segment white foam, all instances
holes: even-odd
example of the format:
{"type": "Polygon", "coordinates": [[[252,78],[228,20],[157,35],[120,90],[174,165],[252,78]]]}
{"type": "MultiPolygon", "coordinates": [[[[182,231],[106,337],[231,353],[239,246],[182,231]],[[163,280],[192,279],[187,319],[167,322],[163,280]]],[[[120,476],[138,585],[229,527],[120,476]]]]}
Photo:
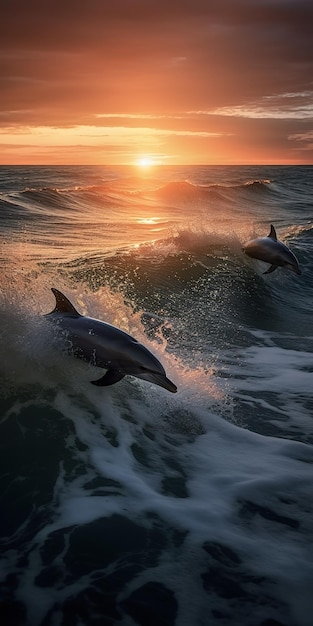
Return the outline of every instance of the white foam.
{"type": "MultiPolygon", "coordinates": [[[[101,394],[99,390],[87,390],[87,401],[93,409],[89,414],[79,400],[63,391],[58,393],[55,406],[74,424],[77,437],[85,447],[85,473],[71,480],[64,475],[60,478],[54,512],[54,522],[39,533],[34,544],[42,545],[51,532],[120,514],[150,529],[157,518],[166,526],[188,533],[186,541],[180,546],[178,561],[176,548],[168,547],[157,566],[140,573],[124,591],[125,595],[149,580],[162,581],[176,593],[180,608],[179,626],[187,624],[186,617],[194,618],[203,612],[207,597],[198,583],[210,560],[201,546],[206,543],[223,545],[233,550],[250,576],[265,578],[267,591],[288,608],[294,622],[302,626],[310,626],[305,609],[308,605],[309,582],[313,573],[312,561],[308,549],[309,536],[312,530],[310,509],[312,448],[304,444],[261,436],[228,423],[210,409],[202,407],[203,397],[196,404],[193,395],[191,411],[195,419],[202,422],[204,433],[191,439],[172,430],[169,436],[162,428],[160,414],[165,416],[169,410],[183,413],[188,403],[187,391],[183,398],[160,395],[157,405],[138,391],[135,398],[122,397],[118,392],[101,394]],[[164,492],[164,479],[169,476],[185,480],[187,498],[164,492]],[[97,496],[96,491],[84,488],[96,475],[113,482],[111,493],[97,496]],[[118,446],[111,444],[105,434],[109,428],[115,429],[118,446]],[[140,446],[145,458],[141,460],[134,456],[133,445],[140,446]],[[154,440],[144,434],[145,428],[150,428],[154,440]],[[296,584],[294,571],[298,571],[296,584]]],[[[20,598],[30,603],[32,584],[41,565],[34,559],[28,574],[28,586],[19,588],[20,598]]],[[[43,612],[32,607],[33,624],[40,623],[43,612]]],[[[227,602],[215,598],[212,605],[227,608],[227,602]]],[[[260,619],[266,617],[259,607],[260,619]]]]}
{"type": "MultiPolygon", "coordinates": [[[[270,408],[274,417],[292,419],[294,405],[288,405],[288,399],[295,402],[297,397],[311,393],[311,355],[305,352],[280,348],[272,341],[227,355],[232,378],[222,379],[215,376],[213,367],[191,369],[176,356],[169,355],[163,344],[146,341],[165,365],[168,375],[178,384],[179,392],[173,395],[158,387],[127,377],[111,388],[95,388],[90,384],[92,368],[55,352],[49,344],[43,322],[35,318],[29,324],[14,345],[19,354],[14,374],[15,383],[32,386],[39,383],[43,389],[55,390],[47,404],[58,412],[61,422],[71,425],[64,443],[64,462],[60,463],[54,486],[50,518],[29,541],[27,548],[30,556],[27,570],[19,569],[20,582],[16,596],[27,606],[32,626],[39,626],[49,610],[54,610],[55,624],[61,624],[62,616],[53,607],[82,591],[98,577],[108,575],[105,567],[80,577],[67,586],[61,578],[58,584],[39,589],[36,579],[42,570],[42,553],[53,532],[63,532],[65,539],[64,547],[55,557],[59,567],[66,571],[65,559],[74,529],[117,515],[125,517],[149,532],[155,527],[162,528],[168,538],[174,530],[183,538],[178,548],[170,538],[154,563],[142,568],[124,587],[120,601],[148,581],[160,581],[173,591],[178,602],[177,626],[203,622],[208,616],[211,624],[219,623],[210,610],[236,616],[237,624],[259,623],[270,618],[288,625],[310,626],[311,585],[313,573],[311,545],[312,537],[312,476],[313,448],[306,444],[263,435],[240,428],[231,422],[233,405],[230,396],[251,403],[252,417],[258,402],[270,408]],[[213,576],[216,568],[243,588],[248,599],[242,605],[240,596],[228,598],[217,592],[214,586],[204,589],[203,582],[213,576]],[[216,546],[233,552],[234,560],[222,554],[220,561],[214,557],[216,546]]],[[[17,555],[11,553],[3,568],[3,577],[17,565],[17,555]]],[[[140,317],[133,316],[128,321],[130,327],[140,329],[140,317]]],[[[27,405],[21,401],[7,415],[7,420],[27,405]]],[[[300,408],[302,422],[306,418],[300,408]]]]}

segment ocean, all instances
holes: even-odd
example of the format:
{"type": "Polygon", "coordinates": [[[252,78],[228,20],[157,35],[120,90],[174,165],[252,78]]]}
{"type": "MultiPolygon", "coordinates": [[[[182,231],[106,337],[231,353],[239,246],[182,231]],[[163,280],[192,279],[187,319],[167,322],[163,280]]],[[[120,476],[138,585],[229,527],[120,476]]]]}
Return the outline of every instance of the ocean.
{"type": "Polygon", "coordinates": [[[227,166],[81,167],[0,167],[1,360],[0,415],[0,546],[0,624],[14,626],[308,626],[313,623],[313,366],[313,167],[269,166],[237,167],[227,166]],[[98,388],[89,383],[104,372],[58,348],[45,317],[55,306],[51,286],[65,294],[81,314],[114,324],[144,344],[158,358],[178,390],[175,394],[146,381],[129,376],[112,386],[98,388]],[[297,256],[302,272],[301,277],[283,268],[264,275],[268,265],[243,254],[244,242],[268,234],[273,223],[279,239],[297,256]]]}

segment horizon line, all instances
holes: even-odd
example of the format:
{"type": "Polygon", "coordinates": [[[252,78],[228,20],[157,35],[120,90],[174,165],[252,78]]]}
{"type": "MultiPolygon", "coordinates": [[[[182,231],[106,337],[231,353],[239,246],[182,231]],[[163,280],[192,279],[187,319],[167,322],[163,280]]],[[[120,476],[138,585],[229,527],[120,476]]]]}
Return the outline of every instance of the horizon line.
{"type": "Polygon", "coordinates": [[[138,164],[134,163],[105,163],[107,164],[99,163],[100,164],[92,163],[78,163],[49,163],[14,163],[16,164],[8,163],[0,163],[0,167],[127,167],[139,169],[146,169],[147,172],[149,169],[160,168],[194,167],[312,167],[313,163],[213,163],[185,163],[173,164],[155,163],[143,168],[138,164]]]}

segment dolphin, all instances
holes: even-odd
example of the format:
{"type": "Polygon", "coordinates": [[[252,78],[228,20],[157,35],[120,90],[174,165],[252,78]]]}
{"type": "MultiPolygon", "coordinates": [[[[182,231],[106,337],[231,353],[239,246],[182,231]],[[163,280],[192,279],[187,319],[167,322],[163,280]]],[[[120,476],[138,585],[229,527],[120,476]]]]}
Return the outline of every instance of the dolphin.
{"type": "Polygon", "coordinates": [[[273,272],[279,267],[284,267],[292,271],[298,275],[302,273],[297,260],[295,256],[288,247],[278,240],[274,226],[271,224],[269,236],[265,237],[254,239],[244,244],[243,251],[250,257],[270,263],[270,268],[263,274],[268,274],[273,272]]]}
{"type": "Polygon", "coordinates": [[[44,316],[55,324],[71,347],[70,352],[75,356],[93,365],[107,370],[101,378],[90,382],[98,386],[107,386],[118,382],[126,375],[131,375],[144,380],[149,381],[164,388],[173,393],[177,391],[176,385],[167,378],[164,368],[155,356],[143,345],[130,335],[114,326],[99,320],[84,316],[79,313],[65,295],[56,289],[51,288],[56,300],[55,308],[49,313],[44,316]]]}

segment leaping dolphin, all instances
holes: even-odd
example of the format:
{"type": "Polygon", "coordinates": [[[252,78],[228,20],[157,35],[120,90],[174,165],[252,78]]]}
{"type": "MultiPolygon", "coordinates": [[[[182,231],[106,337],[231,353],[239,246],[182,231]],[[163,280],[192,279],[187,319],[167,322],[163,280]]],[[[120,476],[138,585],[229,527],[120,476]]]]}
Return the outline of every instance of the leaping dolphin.
{"type": "Polygon", "coordinates": [[[141,379],[149,381],[164,388],[173,393],[177,392],[177,387],[166,376],[164,368],[155,356],[144,346],[128,334],[114,326],[99,320],[82,316],[62,293],[56,289],[51,288],[56,300],[56,305],[53,311],[44,316],[60,328],[62,334],[71,345],[71,353],[75,356],[98,367],[105,368],[106,372],[100,379],[90,382],[98,386],[107,386],[118,382],[126,375],[131,375],[141,379]]]}
{"type": "Polygon", "coordinates": [[[270,267],[264,274],[270,273],[274,271],[279,267],[284,267],[292,271],[298,275],[302,273],[297,260],[295,256],[288,247],[278,240],[274,226],[271,224],[269,236],[265,237],[254,239],[246,243],[243,247],[243,251],[250,257],[270,263],[270,267]]]}

